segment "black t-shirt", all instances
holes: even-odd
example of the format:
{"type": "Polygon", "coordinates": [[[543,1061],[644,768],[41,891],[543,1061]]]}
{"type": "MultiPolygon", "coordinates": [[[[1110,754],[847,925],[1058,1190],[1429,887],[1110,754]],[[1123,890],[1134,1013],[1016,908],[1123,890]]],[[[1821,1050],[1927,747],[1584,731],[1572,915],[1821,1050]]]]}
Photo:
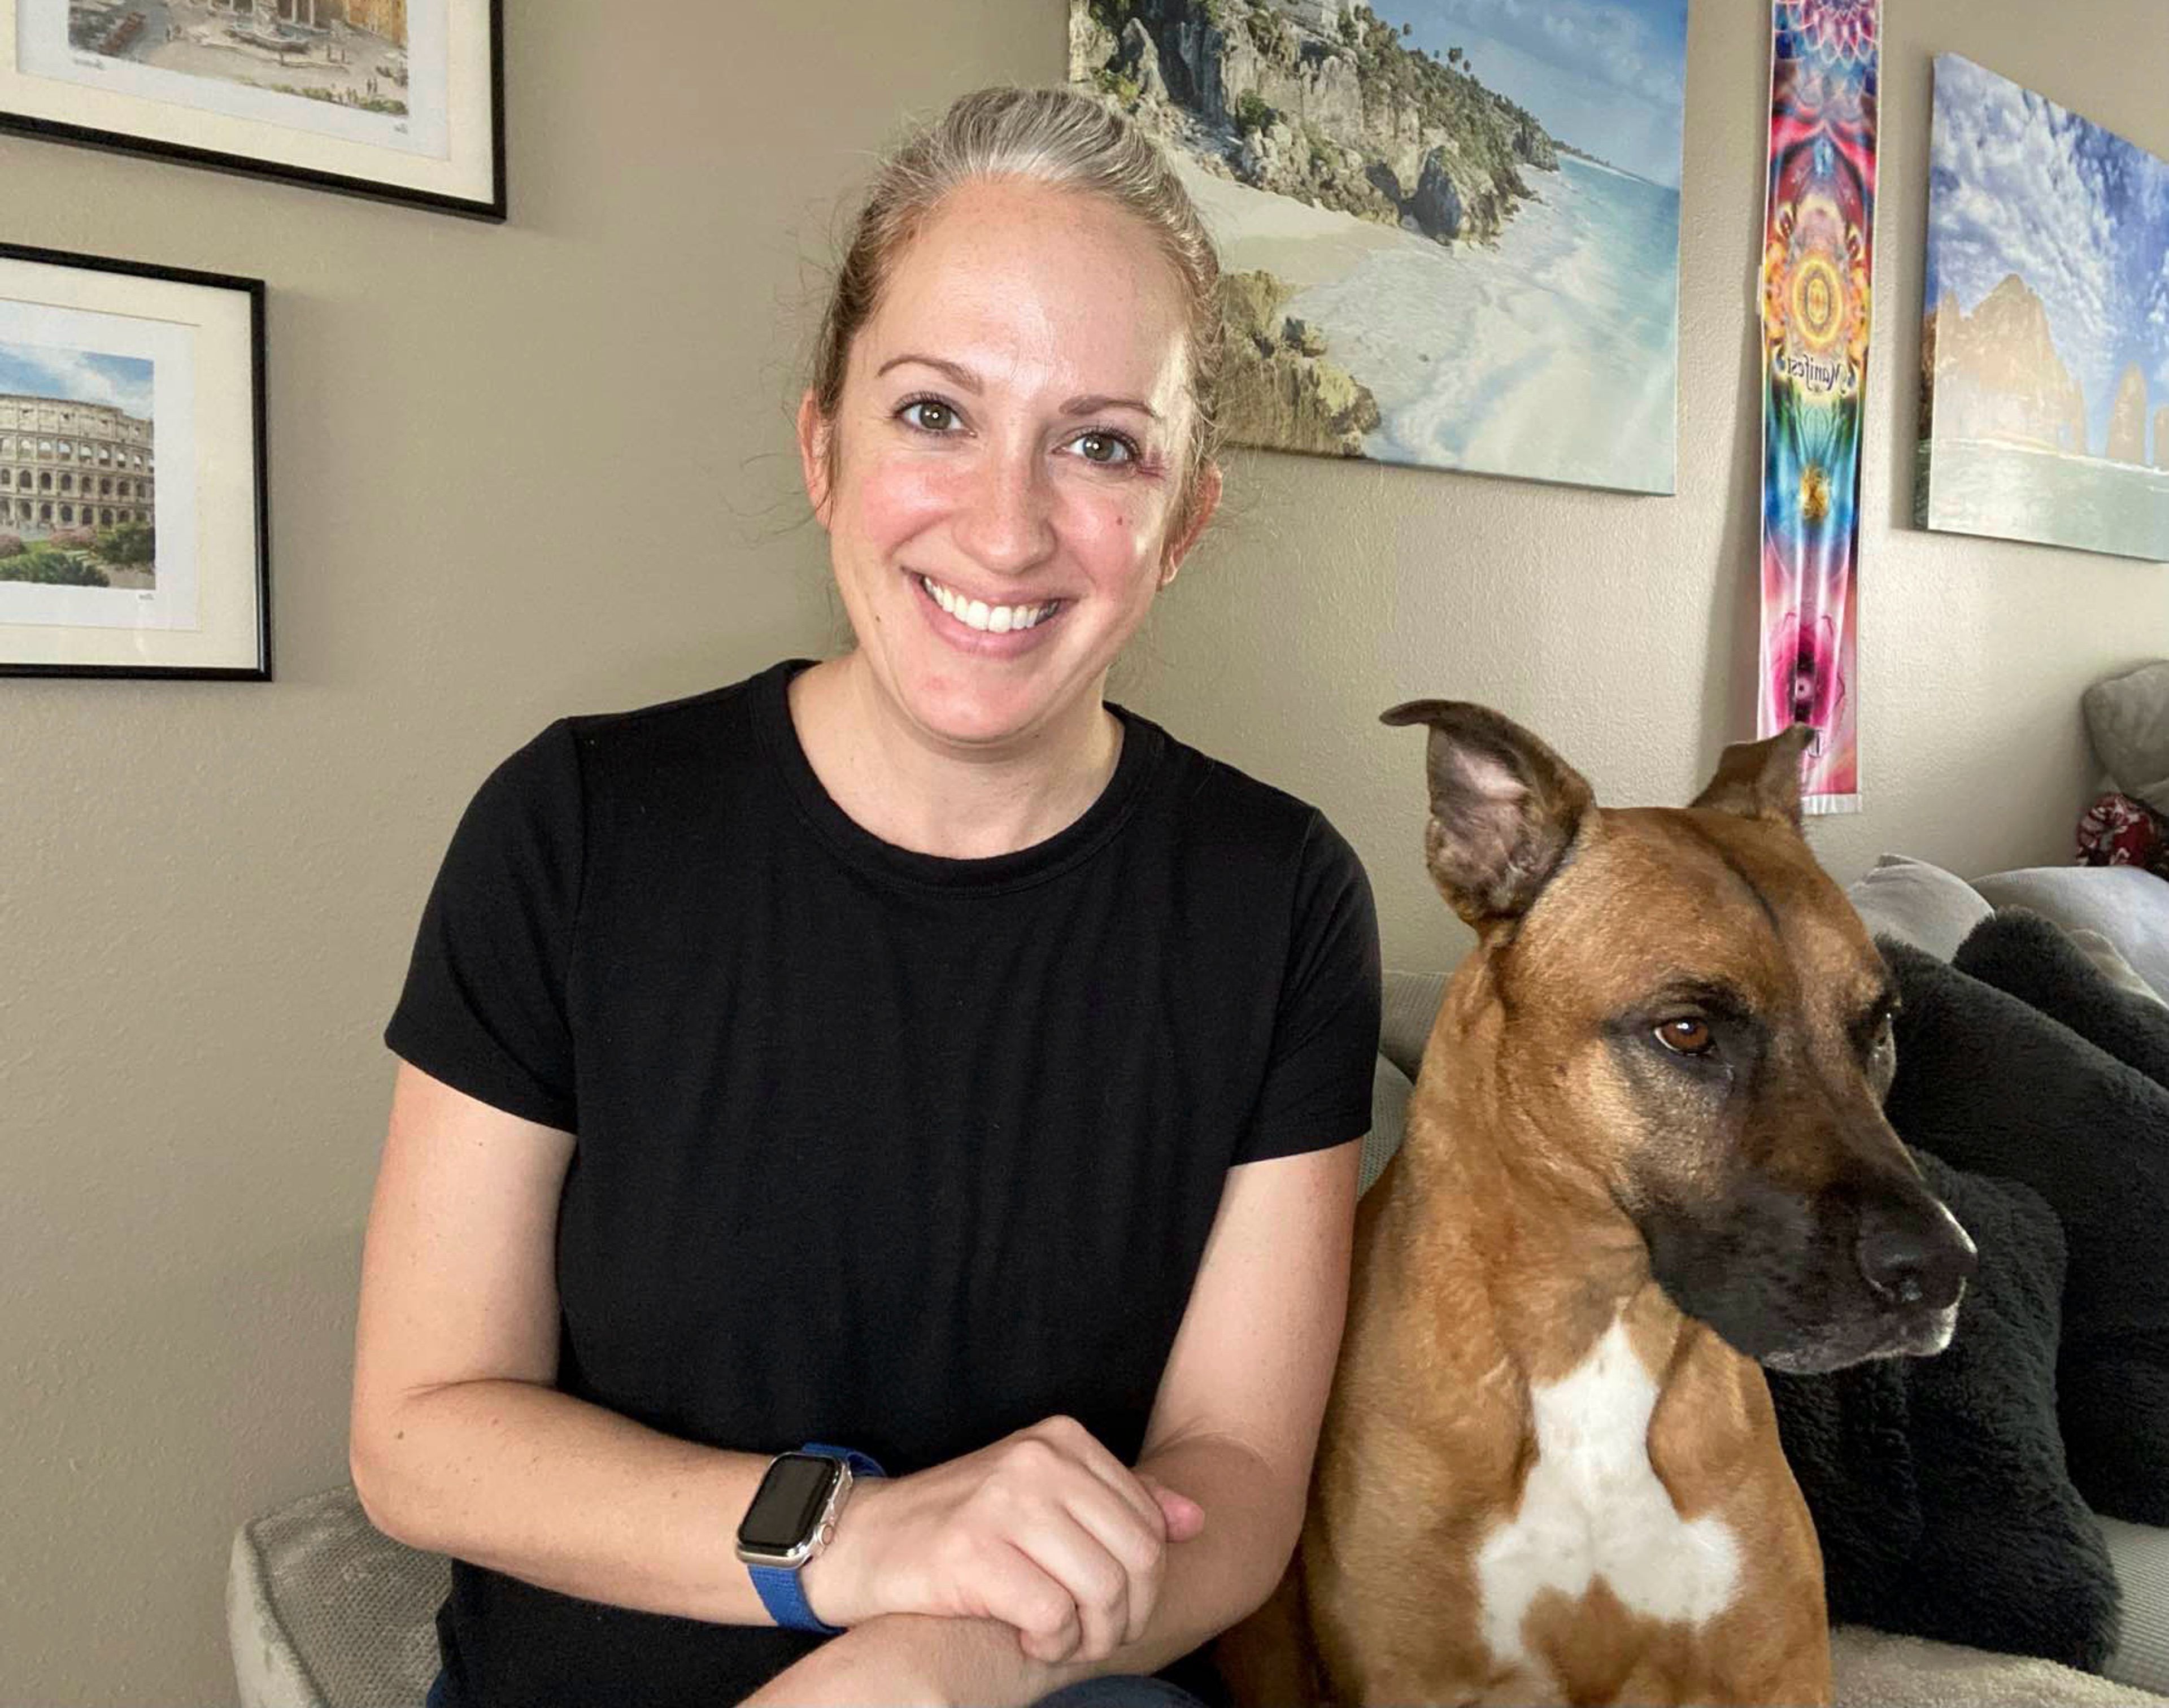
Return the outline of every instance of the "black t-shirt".
{"type": "MultiPolygon", "coordinates": [[[[561,1389],[684,1439],[762,1453],[818,1440],[856,1447],[900,1475],[962,1455],[1057,1412],[1076,1416],[1122,1461],[1133,1463],[1230,1165],[1340,1144],[1367,1131],[1380,997],[1374,912],[1358,859],[1316,811],[1188,748],[1127,711],[1117,769],[1100,798],[1068,829],[1016,854],[958,861],[898,849],[860,828],[820,787],[787,708],[789,662],[735,686],[634,712],[560,720],[495,770],[466,810],[429,900],[387,1045],[429,1074],[500,1109],[578,1135],[557,1226],[561,1389]]],[[[758,1686],[811,1646],[807,1636],[610,1609],[461,1563],[440,1626],[454,1699],[463,1704],[718,1705],[758,1686]]],[[[716,1513],[717,1559],[729,1562],[738,1512],[716,1513]]]]}

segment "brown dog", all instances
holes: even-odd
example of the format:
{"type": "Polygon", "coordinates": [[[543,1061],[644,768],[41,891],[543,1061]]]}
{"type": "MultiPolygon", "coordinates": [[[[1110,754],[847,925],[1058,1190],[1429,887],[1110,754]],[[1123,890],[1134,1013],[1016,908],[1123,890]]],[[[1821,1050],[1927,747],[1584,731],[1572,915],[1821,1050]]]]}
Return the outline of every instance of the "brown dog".
{"type": "Polygon", "coordinates": [[[1715,780],[1688,810],[1599,810],[1585,780],[1532,735],[1483,708],[1433,700],[1398,707],[1384,721],[1429,726],[1427,862],[1436,884],[1480,940],[1450,982],[1426,1049],[1402,1149],[1360,1206],[1349,1322],[1299,1553],[1276,1600],[1223,1643],[1222,1661],[1243,1700],[1254,1704],[1807,1704],[1829,1700],[1830,1668],[1820,1554],[1807,1509],[1783,1456],[1761,1365],[1799,1372],[1945,1346],[1975,1256],[1970,1241],[1927,1189],[1880,1109],[1893,1072],[1891,981],[1860,921],[1799,836],[1801,732],[1727,750],[1715,780]]]}

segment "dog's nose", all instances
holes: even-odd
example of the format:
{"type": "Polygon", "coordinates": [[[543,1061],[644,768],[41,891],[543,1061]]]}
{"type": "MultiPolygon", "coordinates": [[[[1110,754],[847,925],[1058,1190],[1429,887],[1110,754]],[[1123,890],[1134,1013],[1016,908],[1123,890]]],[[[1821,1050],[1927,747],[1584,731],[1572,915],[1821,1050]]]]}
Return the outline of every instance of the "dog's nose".
{"type": "Polygon", "coordinates": [[[1871,1205],[1863,1210],[1856,1250],[1861,1273],[1880,1299],[1895,1305],[1943,1310],[1957,1302],[1978,1264],[1975,1245],[1942,1204],[1930,1199],[1924,1203],[1871,1205]]]}

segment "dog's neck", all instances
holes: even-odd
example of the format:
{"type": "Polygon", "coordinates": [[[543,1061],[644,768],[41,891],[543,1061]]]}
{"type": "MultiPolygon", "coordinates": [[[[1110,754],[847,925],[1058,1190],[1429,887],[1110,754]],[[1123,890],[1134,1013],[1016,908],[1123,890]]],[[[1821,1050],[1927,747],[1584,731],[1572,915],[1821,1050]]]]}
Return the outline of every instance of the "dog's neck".
{"type": "Polygon", "coordinates": [[[1513,1128],[1497,1083],[1504,1014],[1483,966],[1465,967],[1450,987],[1425,1057],[1442,1065],[1431,1087],[1436,1117],[1411,1126],[1403,1164],[1425,1179],[1424,1201],[1461,1206],[1456,1217],[1435,1219],[1415,1237],[1462,1242],[1479,1264],[1501,1351],[1534,1383],[1554,1382],[1578,1367],[1615,1324],[1627,1322],[1637,1343],[1655,1351],[1674,1343],[1688,1323],[1653,1279],[1646,1240],[1595,1170],[1576,1164],[1572,1146],[1543,1144],[1534,1133],[1513,1128]]]}

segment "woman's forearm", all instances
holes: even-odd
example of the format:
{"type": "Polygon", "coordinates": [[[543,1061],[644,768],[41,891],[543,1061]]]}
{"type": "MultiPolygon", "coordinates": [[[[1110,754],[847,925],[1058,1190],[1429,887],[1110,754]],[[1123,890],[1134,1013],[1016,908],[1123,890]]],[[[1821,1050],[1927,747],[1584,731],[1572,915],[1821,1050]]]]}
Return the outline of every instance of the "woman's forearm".
{"type": "Polygon", "coordinates": [[[549,1589],[618,1606],[733,1625],[770,1622],[734,1547],[736,1527],[767,1468],[765,1456],[705,1448],[659,1434],[616,1414],[535,1383],[482,1379],[417,1392],[354,1422],[351,1446],[352,1474],[365,1510],[380,1530],[414,1546],[456,1556],[549,1589]]]}
{"type": "Polygon", "coordinates": [[[1255,1611],[1277,1587],[1298,1539],[1308,1491],[1307,1477],[1289,1474],[1243,1444],[1223,1436],[1202,1436],[1171,1443],[1139,1463],[1141,1473],[1192,1498],[1206,1514],[1203,1529],[1194,1539],[1170,1546],[1161,1593],[1145,1636],[1091,1673],[1151,1673],[1203,1644],[1255,1611]]]}

